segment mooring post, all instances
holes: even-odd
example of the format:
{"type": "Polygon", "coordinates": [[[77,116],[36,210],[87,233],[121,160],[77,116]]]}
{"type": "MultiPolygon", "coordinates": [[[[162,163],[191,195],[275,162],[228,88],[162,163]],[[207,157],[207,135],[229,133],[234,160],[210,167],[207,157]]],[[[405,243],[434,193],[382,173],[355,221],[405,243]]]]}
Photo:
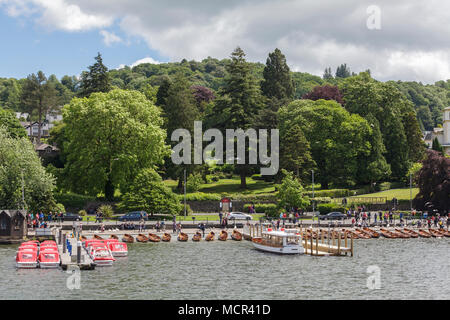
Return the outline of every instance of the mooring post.
{"type": "Polygon", "coordinates": [[[310,246],[311,244],[310,250],[311,248],[310,252],[312,256],[313,254],[313,236],[312,227],[311,230],[311,235],[310,246]]]}
{"type": "Polygon", "coordinates": [[[81,262],[81,250],[82,242],[78,240],[77,243],[77,264],[79,265],[81,262]]]}
{"type": "Polygon", "coordinates": [[[339,230],[338,235],[338,255],[340,255],[340,251],[341,239],[341,234],[339,230]]]}
{"type": "Polygon", "coordinates": [[[59,229],[58,238],[58,243],[61,244],[61,242],[62,238],[61,240],[62,234],[62,228],[59,229]]]}
{"type": "Polygon", "coordinates": [[[352,232],[351,239],[351,255],[353,258],[353,239],[354,237],[352,232]]]}
{"type": "Polygon", "coordinates": [[[66,232],[65,234],[64,232],[62,241],[63,243],[63,253],[66,253],[67,246],[66,239],[66,232]]]}
{"type": "Polygon", "coordinates": [[[347,233],[347,231],[345,231],[344,238],[345,247],[348,248],[347,233]]]}
{"type": "Polygon", "coordinates": [[[317,234],[316,239],[316,255],[318,255],[318,246],[319,234],[317,234]]]}

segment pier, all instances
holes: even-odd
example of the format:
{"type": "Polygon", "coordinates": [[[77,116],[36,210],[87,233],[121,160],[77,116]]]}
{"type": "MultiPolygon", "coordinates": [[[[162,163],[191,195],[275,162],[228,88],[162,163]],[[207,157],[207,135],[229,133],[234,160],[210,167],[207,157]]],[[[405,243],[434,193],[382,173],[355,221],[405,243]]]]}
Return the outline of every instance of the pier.
{"type": "Polygon", "coordinates": [[[58,246],[58,250],[60,255],[61,263],[61,267],[63,270],[72,269],[73,267],[77,267],[81,270],[94,270],[96,265],[86,250],[81,244],[81,241],[78,241],[77,237],[72,237],[70,233],[66,233],[59,229],[56,232],[55,237],[57,240],[58,246]]]}

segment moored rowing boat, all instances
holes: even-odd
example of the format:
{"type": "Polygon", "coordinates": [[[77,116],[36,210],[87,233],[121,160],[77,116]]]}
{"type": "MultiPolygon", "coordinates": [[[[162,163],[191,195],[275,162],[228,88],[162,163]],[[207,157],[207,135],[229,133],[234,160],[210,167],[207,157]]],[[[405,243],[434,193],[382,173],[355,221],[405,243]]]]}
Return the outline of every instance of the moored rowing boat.
{"type": "Polygon", "coordinates": [[[237,241],[241,241],[242,239],[242,235],[239,231],[235,230],[233,230],[231,237],[233,240],[237,241]]]}
{"type": "Polygon", "coordinates": [[[186,233],[180,232],[180,234],[179,234],[177,239],[179,240],[177,241],[181,241],[183,242],[188,241],[188,235],[186,233]]]}
{"type": "Polygon", "coordinates": [[[124,234],[123,238],[122,239],[123,242],[128,243],[134,243],[135,240],[134,237],[128,234],[124,234]]]}
{"type": "Polygon", "coordinates": [[[195,232],[197,233],[193,235],[192,240],[196,242],[199,242],[200,241],[202,236],[200,232],[195,232]]]}
{"type": "Polygon", "coordinates": [[[171,235],[167,233],[164,233],[161,240],[164,242],[170,242],[171,240],[171,235]]]}
{"type": "Polygon", "coordinates": [[[214,236],[216,234],[212,231],[205,237],[205,241],[212,241],[214,240],[214,236]]]}
{"type": "Polygon", "coordinates": [[[226,241],[228,237],[228,233],[226,231],[222,230],[219,235],[218,240],[222,241],[226,241]]]}
{"type": "Polygon", "coordinates": [[[158,235],[151,233],[149,233],[149,237],[148,237],[150,242],[159,242],[161,241],[161,237],[158,236],[158,235]]]}
{"type": "Polygon", "coordinates": [[[137,235],[136,239],[138,242],[142,242],[144,243],[149,241],[149,238],[146,236],[142,234],[138,234],[138,237],[137,235]]]}

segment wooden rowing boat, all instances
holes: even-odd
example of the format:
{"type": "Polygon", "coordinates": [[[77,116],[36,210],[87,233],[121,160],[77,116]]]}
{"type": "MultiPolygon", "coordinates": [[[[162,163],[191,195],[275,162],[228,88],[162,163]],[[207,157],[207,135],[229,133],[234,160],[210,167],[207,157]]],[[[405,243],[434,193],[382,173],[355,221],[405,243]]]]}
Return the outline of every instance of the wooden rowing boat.
{"type": "Polygon", "coordinates": [[[371,234],[372,238],[379,238],[380,236],[380,234],[376,231],[367,227],[365,227],[362,229],[371,234]]]}
{"type": "Polygon", "coordinates": [[[102,237],[95,234],[94,233],[94,238],[100,240],[104,240],[102,237]]]}
{"type": "Polygon", "coordinates": [[[81,236],[81,240],[84,241],[88,239],[84,236],[81,236]]]}
{"type": "Polygon", "coordinates": [[[346,233],[348,238],[351,238],[353,236],[354,239],[359,239],[361,238],[360,235],[352,230],[346,229],[342,229],[342,230],[344,234],[346,233]]]}
{"type": "Polygon", "coordinates": [[[222,241],[226,241],[228,237],[228,233],[226,231],[222,230],[219,235],[218,238],[218,240],[222,241]]]}
{"type": "Polygon", "coordinates": [[[128,234],[124,234],[123,238],[122,239],[123,242],[128,243],[134,243],[135,240],[134,237],[128,234]]]}
{"type": "Polygon", "coordinates": [[[450,232],[443,229],[438,229],[437,231],[442,234],[442,235],[446,237],[450,237],[450,232]]]}
{"type": "Polygon", "coordinates": [[[212,241],[214,240],[214,236],[216,234],[212,231],[205,237],[205,241],[212,241]]]}
{"type": "Polygon", "coordinates": [[[110,239],[117,239],[118,240],[119,239],[117,235],[113,234],[110,236],[110,239]]]}
{"type": "Polygon", "coordinates": [[[357,235],[358,233],[359,238],[364,239],[370,239],[371,237],[371,235],[367,233],[360,229],[355,229],[354,231],[357,235]]]}
{"type": "Polygon", "coordinates": [[[201,240],[202,236],[203,235],[199,232],[195,232],[197,233],[193,235],[192,239],[193,241],[198,242],[201,240]]]}
{"type": "Polygon", "coordinates": [[[420,236],[421,235],[417,232],[413,230],[408,228],[404,228],[404,231],[410,234],[412,238],[413,237],[416,238],[420,236]]]}
{"type": "Polygon", "coordinates": [[[138,242],[142,242],[144,243],[149,241],[149,238],[143,234],[138,234],[138,237],[137,235],[136,239],[138,242]]]}
{"type": "Polygon", "coordinates": [[[408,233],[403,231],[402,229],[396,228],[395,227],[394,232],[398,233],[400,238],[411,238],[412,236],[412,235],[408,233]]]}
{"type": "Polygon", "coordinates": [[[158,236],[158,235],[151,233],[149,233],[149,237],[148,237],[150,242],[159,242],[161,241],[161,237],[158,236]]]}
{"type": "Polygon", "coordinates": [[[443,237],[443,234],[442,234],[436,230],[430,228],[428,229],[430,234],[434,237],[443,237]]]}
{"type": "Polygon", "coordinates": [[[410,231],[403,229],[403,230],[398,228],[394,229],[398,232],[402,233],[403,234],[408,235],[408,237],[413,238],[418,238],[418,234],[410,232],[410,231]]]}
{"type": "Polygon", "coordinates": [[[380,233],[386,238],[398,238],[398,235],[395,234],[388,230],[384,228],[380,228],[380,233]]]}
{"type": "Polygon", "coordinates": [[[231,237],[233,240],[237,241],[241,241],[242,239],[242,235],[239,231],[235,230],[233,230],[231,237]]]}
{"type": "Polygon", "coordinates": [[[171,240],[171,235],[167,233],[164,233],[161,239],[163,242],[170,242],[171,240]]]}
{"type": "Polygon", "coordinates": [[[188,241],[188,235],[186,233],[180,232],[180,233],[177,238],[179,242],[180,241],[184,241],[182,242],[188,241]]]}
{"type": "Polygon", "coordinates": [[[421,229],[419,229],[418,232],[420,236],[421,237],[426,238],[430,238],[433,236],[430,233],[425,230],[421,229]]]}

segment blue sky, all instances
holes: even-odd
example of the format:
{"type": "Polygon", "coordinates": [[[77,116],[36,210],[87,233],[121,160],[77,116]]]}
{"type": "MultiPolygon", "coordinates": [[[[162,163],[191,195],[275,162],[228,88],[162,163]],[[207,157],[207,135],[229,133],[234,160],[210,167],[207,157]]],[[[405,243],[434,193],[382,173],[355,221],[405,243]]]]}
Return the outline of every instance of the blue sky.
{"type": "MultiPolygon", "coordinates": [[[[0,53],[0,78],[23,78],[42,69],[47,76],[54,74],[59,78],[65,75],[78,75],[90,65],[94,63],[94,57],[100,52],[107,67],[111,69],[118,68],[121,64],[130,65],[136,61],[145,57],[151,57],[161,62],[168,61],[155,51],[150,49],[146,43],[138,37],[129,38],[126,43],[114,43],[108,46],[104,43],[102,35],[96,30],[73,32],[68,32],[56,30],[50,30],[26,20],[13,18],[0,11],[0,38],[3,44],[0,53]]],[[[120,36],[121,32],[116,26],[108,29],[120,36]]]]}
{"type": "Polygon", "coordinates": [[[0,53],[0,77],[23,77],[42,69],[47,75],[56,74],[59,78],[66,74],[78,75],[93,63],[96,53],[101,51],[105,63],[110,69],[125,65],[135,65],[142,61],[166,62],[187,59],[200,61],[209,56],[220,59],[227,58],[236,46],[240,46],[245,52],[249,61],[265,62],[268,54],[278,47],[285,55],[291,70],[306,72],[321,76],[325,68],[331,67],[333,71],[344,62],[355,73],[370,69],[372,76],[379,80],[419,81],[429,83],[450,78],[450,0],[341,0],[180,0],[0,0],[0,35],[2,42],[0,53]]]}

